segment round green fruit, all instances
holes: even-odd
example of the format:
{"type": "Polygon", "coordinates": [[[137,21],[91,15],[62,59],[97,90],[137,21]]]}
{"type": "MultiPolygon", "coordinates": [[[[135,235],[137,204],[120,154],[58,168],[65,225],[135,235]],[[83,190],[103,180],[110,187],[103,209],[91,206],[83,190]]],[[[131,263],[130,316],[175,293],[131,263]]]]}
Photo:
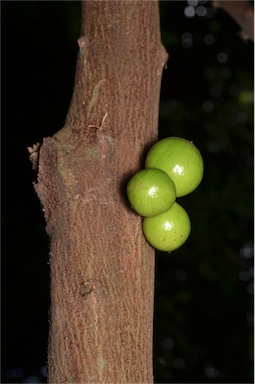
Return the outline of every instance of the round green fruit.
{"type": "Polygon", "coordinates": [[[133,209],[142,216],[147,217],[155,216],[168,210],[173,204],[176,198],[176,192],[174,183],[164,171],[157,169],[144,169],[135,174],[129,181],[127,185],[127,195],[130,203],[133,209]]]}
{"type": "Polygon", "coordinates": [[[204,168],[202,156],[197,148],[192,142],[182,138],[175,137],[171,137],[160,140],[150,148],[145,161],[145,168],[157,168],[166,172],[174,182],[176,187],[176,197],[180,197],[188,194],[195,190],[202,180],[204,168]]]}
{"type": "Polygon", "coordinates": [[[148,218],[143,218],[143,229],[144,235],[147,241],[155,248],[162,251],[171,252],[177,249],[184,244],[189,236],[191,230],[191,226],[190,219],[187,213],[182,206],[175,202],[171,208],[166,212],[154,217],[148,218]]]}

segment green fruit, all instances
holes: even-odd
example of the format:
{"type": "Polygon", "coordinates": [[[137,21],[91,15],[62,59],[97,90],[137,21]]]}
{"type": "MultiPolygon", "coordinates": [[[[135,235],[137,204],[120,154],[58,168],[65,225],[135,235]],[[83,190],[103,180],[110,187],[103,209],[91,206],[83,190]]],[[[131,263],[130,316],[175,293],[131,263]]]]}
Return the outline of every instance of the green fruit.
{"type": "Polygon", "coordinates": [[[134,210],[142,216],[147,217],[155,216],[168,210],[173,204],[176,198],[176,192],[174,183],[164,171],[157,169],[144,169],[135,174],[128,183],[127,188],[127,195],[130,203],[134,210]]]}
{"type": "Polygon", "coordinates": [[[149,150],[145,162],[145,168],[157,168],[166,172],[174,182],[176,187],[176,197],[184,196],[192,192],[201,182],[204,168],[202,156],[196,146],[191,142],[185,139],[176,137],[169,137],[171,138],[166,138],[159,141],[149,150]]]}
{"type": "Polygon", "coordinates": [[[162,251],[170,252],[182,246],[189,236],[191,230],[191,226],[190,219],[187,213],[182,206],[175,202],[171,208],[166,212],[154,217],[148,218],[143,218],[143,229],[144,235],[148,242],[155,248],[162,251]]]}

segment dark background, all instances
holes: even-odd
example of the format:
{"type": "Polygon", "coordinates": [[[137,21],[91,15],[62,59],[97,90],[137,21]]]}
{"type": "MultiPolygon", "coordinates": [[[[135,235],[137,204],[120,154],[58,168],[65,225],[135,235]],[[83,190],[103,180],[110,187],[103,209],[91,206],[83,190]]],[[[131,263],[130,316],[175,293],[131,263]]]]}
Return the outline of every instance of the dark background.
{"type": "MultiPolygon", "coordinates": [[[[212,382],[253,382],[253,64],[253,43],[242,41],[239,36],[239,27],[226,13],[212,9],[210,1],[189,1],[160,2],[162,33],[162,41],[170,55],[168,65],[163,75],[160,111],[160,138],[168,136],[180,136],[194,141],[203,155],[205,166],[204,181],[194,193],[179,199],[191,217],[192,233],[185,245],[170,255],[166,253],[156,253],[155,348],[155,382],[212,382]]],[[[61,129],[70,101],[75,70],[80,21],[80,2],[37,2],[10,2],[1,2],[2,20],[2,281],[2,383],[33,383],[46,381],[46,362],[49,296],[48,239],[44,231],[45,224],[40,205],[32,185],[36,175],[31,169],[26,148],[61,129]]]]}

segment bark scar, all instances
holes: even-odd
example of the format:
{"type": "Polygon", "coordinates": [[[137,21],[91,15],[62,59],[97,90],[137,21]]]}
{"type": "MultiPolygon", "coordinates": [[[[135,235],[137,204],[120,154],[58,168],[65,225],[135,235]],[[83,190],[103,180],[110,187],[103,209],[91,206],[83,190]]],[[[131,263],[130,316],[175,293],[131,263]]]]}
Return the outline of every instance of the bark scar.
{"type": "Polygon", "coordinates": [[[91,124],[87,127],[92,128],[98,129],[97,130],[97,132],[100,133],[104,130],[105,126],[105,122],[106,118],[108,115],[108,113],[106,112],[103,117],[99,126],[97,125],[91,124]]]}
{"type": "Polygon", "coordinates": [[[88,115],[90,114],[91,110],[95,104],[98,98],[99,92],[100,89],[102,85],[106,80],[107,79],[101,79],[96,85],[93,90],[91,99],[88,106],[88,115]]]}
{"type": "Polygon", "coordinates": [[[97,282],[89,281],[85,281],[87,282],[82,282],[81,285],[80,290],[80,294],[83,299],[87,299],[89,294],[90,294],[98,289],[98,284],[97,282]]]}

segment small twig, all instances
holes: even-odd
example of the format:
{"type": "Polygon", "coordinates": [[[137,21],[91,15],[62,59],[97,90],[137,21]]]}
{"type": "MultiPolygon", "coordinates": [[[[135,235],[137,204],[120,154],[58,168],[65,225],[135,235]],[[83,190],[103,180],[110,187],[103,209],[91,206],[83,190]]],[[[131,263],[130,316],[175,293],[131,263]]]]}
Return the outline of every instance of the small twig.
{"type": "Polygon", "coordinates": [[[242,29],[240,36],[245,40],[251,39],[250,40],[254,41],[254,12],[252,4],[246,0],[237,1],[219,0],[213,0],[212,4],[214,8],[221,8],[231,16],[237,23],[242,29]]]}

